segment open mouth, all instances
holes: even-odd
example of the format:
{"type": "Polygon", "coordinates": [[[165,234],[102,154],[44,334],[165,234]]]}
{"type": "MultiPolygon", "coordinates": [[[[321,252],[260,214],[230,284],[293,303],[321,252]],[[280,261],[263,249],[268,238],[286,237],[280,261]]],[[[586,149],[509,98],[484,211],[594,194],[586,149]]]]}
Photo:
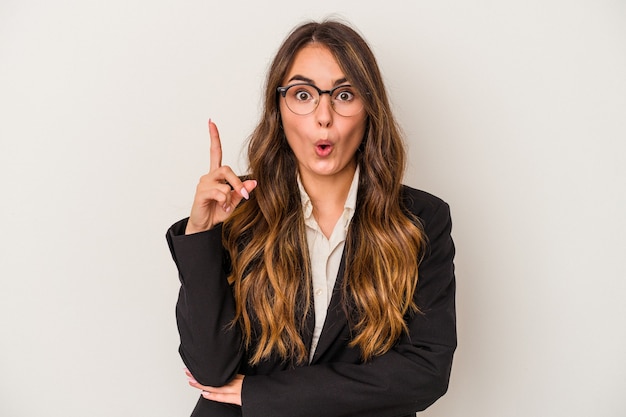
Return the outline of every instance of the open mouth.
{"type": "Polygon", "coordinates": [[[333,148],[331,143],[325,142],[321,142],[316,145],[316,152],[318,156],[322,157],[327,156],[331,153],[332,149],[333,148]]]}

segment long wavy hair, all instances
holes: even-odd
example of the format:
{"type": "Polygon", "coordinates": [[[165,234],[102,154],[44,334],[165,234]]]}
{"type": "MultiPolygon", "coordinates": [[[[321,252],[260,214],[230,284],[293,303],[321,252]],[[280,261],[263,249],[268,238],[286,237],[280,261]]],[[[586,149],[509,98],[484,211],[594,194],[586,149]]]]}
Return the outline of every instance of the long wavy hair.
{"type": "Polygon", "coordinates": [[[414,295],[418,279],[418,266],[425,237],[419,221],[403,208],[401,192],[406,159],[403,139],[392,114],[382,77],[374,56],[363,37],[346,24],[335,21],[307,23],[295,28],[280,47],[268,71],[262,117],[248,141],[249,176],[259,182],[250,199],[238,207],[223,225],[223,241],[232,261],[230,279],[236,301],[236,324],[241,326],[245,347],[249,353],[249,364],[254,365],[273,356],[292,363],[304,363],[308,358],[308,349],[302,337],[306,316],[312,314],[311,271],[304,219],[297,179],[297,162],[282,129],[277,92],[298,50],[314,42],[328,48],[351,84],[363,98],[367,118],[365,136],[355,156],[360,169],[356,209],[346,238],[344,278],[342,284],[343,303],[352,331],[351,347],[358,347],[364,361],[387,352],[407,329],[405,317],[417,311],[414,295]]]}

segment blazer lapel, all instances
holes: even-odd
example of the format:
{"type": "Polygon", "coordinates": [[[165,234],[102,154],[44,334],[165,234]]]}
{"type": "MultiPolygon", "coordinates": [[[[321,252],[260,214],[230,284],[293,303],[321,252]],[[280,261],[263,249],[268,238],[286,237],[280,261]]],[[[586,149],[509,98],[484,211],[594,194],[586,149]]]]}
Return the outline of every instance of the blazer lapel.
{"type": "MultiPolygon", "coordinates": [[[[304,316],[304,309],[300,308],[298,312],[298,317],[302,317],[304,322],[301,328],[300,333],[303,343],[307,346],[311,346],[312,342],[315,325],[315,315],[314,306],[311,304],[308,309],[306,316],[304,316]]],[[[313,300],[312,288],[309,295],[309,300],[313,300]]]]}
{"type": "MultiPolygon", "coordinates": [[[[342,291],[342,284],[344,279],[345,259],[345,251],[344,252],[340,264],[337,278],[333,290],[333,292],[322,331],[313,357],[311,363],[315,363],[333,344],[342,331],[347,325],[347,319],[344,307],[342,291]]],[[[314,327],[314,318],[313,325],[314,327]]]]}

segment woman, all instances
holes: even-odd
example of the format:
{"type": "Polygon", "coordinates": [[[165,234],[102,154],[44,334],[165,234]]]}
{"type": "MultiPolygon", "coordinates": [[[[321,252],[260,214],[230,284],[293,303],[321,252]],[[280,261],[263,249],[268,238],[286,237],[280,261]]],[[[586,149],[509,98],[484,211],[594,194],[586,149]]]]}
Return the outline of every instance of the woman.
{"type": "Polygon", "coordinates": [[[221,146],[217,126],[210,121],[211,168],[198,184],[190,216],[172,226],[166,236],[179,271],[181,287],[177,309],[181,356],[187,367],[190,386],[203,391],[192,416],[408,416],[429,406],[447,390],[456,338],[455,326],[453,246],[448,204],[431,195],[402,185],[405,155],[402,139],[391,112],[380,72],[369,46],[355,31],[340,22],[307,23],[295,29],[282,44],[270,68],[266,84],[263,116],[248,144],[249,176],[241,178],[221,162],[221,146]]]}

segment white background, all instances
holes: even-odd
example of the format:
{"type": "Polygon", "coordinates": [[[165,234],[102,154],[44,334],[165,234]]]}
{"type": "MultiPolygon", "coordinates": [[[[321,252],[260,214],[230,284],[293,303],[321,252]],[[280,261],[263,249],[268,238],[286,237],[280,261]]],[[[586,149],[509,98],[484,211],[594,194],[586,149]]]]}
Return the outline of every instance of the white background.
{"type": "Polygon", "coordinates": [[[210,116],[220,126],[225,150],[224,161],[243,173],[243,143],[257,121],[263,80],[270,60],[288,30],[304,20],[336,14],[353,23],[367,38],[379,59],[397,115],[407,135],[411,163],[404,182],[439,195],[451,204],[457,250],[459,344],[448,394],[422,415],[431,417],[626,416],[626,262],[626,2],[617,0],[415,1],[231,2],[155,0],[1,0],[0,15],[0,416],[39,416],[188,416],[198,395],[187,386],[178,354],[174,310],[179,282],[163,236],[168,226],[188,213],[197,180],[209,166],[207,120],[210,116]]]}

